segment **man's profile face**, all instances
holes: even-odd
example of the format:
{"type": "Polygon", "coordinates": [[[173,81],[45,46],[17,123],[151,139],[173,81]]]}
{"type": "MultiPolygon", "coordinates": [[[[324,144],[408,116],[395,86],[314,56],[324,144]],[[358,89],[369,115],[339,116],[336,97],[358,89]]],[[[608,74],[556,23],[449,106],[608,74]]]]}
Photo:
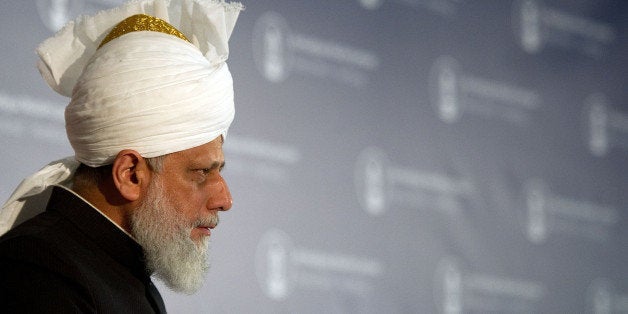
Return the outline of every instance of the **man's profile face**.
{"type": "Polygon", "coordinates": [[[211,229],[218,225],[218,211],[225,211],[231,207],[232,199],[226,184],[220,173],[224,163],[222,148],[222,138],[220,137],[210,143],[169,155],[164,159],[161,171],[154,173],[146,194],[140,205],[132,214],[131,221],[133,235],[144,249],[147,266],[168,284],[173,290],[192,293],[200,288],[204,274],[208,267],[207,258],[207,244],[211,229]]]}
{"type": "Polygon", "coordinates": [[[229,210],[232,204],[231,194],[220,172],[224,166],[225,162],[222,147],[223,140],[221,136],[208,143],[191,149],[168,155],[164,160],[163,169],[158,175],[162,181],[163,192],[173,204],[178,204],[177,212],[190,223],[198,222],[190,232],[191,239],[197,243],[206,237],[210,236],[210,229],[216,227],[218,212],[229,210]],[[216,222],[209,222],[215,218],[216,222]]]}

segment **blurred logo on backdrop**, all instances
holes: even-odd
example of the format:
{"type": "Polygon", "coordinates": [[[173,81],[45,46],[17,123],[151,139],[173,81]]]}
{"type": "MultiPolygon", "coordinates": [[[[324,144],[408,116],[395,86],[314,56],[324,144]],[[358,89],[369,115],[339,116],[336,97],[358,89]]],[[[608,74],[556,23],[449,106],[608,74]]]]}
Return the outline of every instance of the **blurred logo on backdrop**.
{"type": "Polygon", "coordinates": [[[538,313],[539,304],[547,293],[547,289],[540,283],[523,279],[469,271],[462,267],[457,259],[451,256],[446,256],[438,263],[435,273],[433,285],[433,295],[437,310],[441,313],[446,314],[477,313],[538,313]]]}
{"type": "Polygon", "coordinates": [[[479,77],[463,72],[461,67],[457,60],[449,56],[443,55],[436,59],[430,71],[429,86],[430,102],[437,115],[443,122],[450,123],[457,122],[465,113],[485,118],[501,120],[519,125],[526,125],[531,119],[532,113],[539,108],[541,100],[540,95],[534,91],[502,82],[479,77]]]}
{"type": "Polygon", "coordinates": [[[100,10],[117,6],[128,1],[126,0],[36,0],[37,10],[40,17],[43,23],[51,32],[55,32],[59,30],[68,22],[74,19],[81,14],[88,14],[100,10]]]}
{"type": "Polygon", "coordinates": [[[37,10],[44,25],[52,32],[56,32],[69,21],[73,19],[81,13],[83,13],[85,0],[36,0],[37,10]]]}
{"type": "Polygon", "coordinates": [[[588,288],[587,300],[589,313],[596,314],[628,313],[628,294],[620,291],[615,287],[611,281],[606,278],[597,278],[592,281],[588,288]]]}
{"type": "Polygon", "coordinates": [[[365,9],[374,10],[378,9],[384,2],[384,0],[358,0],[358,1],[365,9]]]}
{"type": "Polygon", "coordinates": [[[53,102],[47,100],[25,95],[15,95],[0,91],[0,135],[20,138],[26,138],[44,143],[67,144],[67,139],[64,126],[65,122],[63,113],[65,104],[53,102]]]}
{"type": "Polygon", "coordinates": [[[363,87],[369,82],[369,77],[378,67],[380,62],[378,57],[371,51],[355,47],[342,43],[297,32],[289,27],[284,17],[275,12],[266,12],[259,17],[254,26],[252,43],[254,60],[258,70],[267,81],[278,83],[285,81],[290,75],[299,74],[320,79],[330,80],[354,87],[363,87]]]}
{"type": "Polygon", "coordinates": [[[274,300],[282,300],[287,297],[292,287],[293,278],[293,271],[289,269],[293,247],[291,240],[285,232],[273,228],[263,235],[258,244],[255,258],[256,272],[257,278],[261,288],[268,297],[274,300]]]}
{"type": "Polygon", "coordinates": [[[587,123],[588,136],[587,143],[592,154],[598,156],[605,156],[609,149],[608,125],[609,125],[608,107],[606,99],[603,94],[595,94],[590,96],[585,102],[585,108],[587,115],[586,119],[587,123]]]}
{"type": "Polygon", "coordinates": [[[545,194],[548,189],[544,182],[540,180],[529,180],[525,188],[525,199],[527,212],[526,235],[531,242],[540,243],[546,240],[548,231],[547,215],[545,211],[546,206],[545,202],[546,198],[545,194]]]}
{"type": "Polygon", "coordinates": [[[518,9],[514,11],[518,14],[514,20],[518,21],[520,44],[525,51],[529,53],[536,53],[541,49],[543,42],[541,30],[541,18],[538,4],[534,1],[520,1],[518,9]]]}
{"type": "Polygon", "coordinates": [[[602,56],[616,37],[616,32],[609,24],[572,14],[546,6],[542,1],[530,0],[519,0],[514,2],[512,24],[519,42],[523,50],[531,54],[538,53],[547,46],[557,47],[578,52],[596,58],[602,56]]]}
{"type": "Polygon", "coordinates": [[[356,162],[354,179],[359,203],[365,211],[373,216],[380,216],[386,211],[386,196],[391,193],[388,190],[388,177],[386,172],[386,168],[389,164],[386,155],[381,149],[374,147],[369,147],[360,153],[356,162]]]}
{"type": "Polygon", "coordinates": [[[229,133],[229,142],[225,146],[225,153],[229,154],[229,166],[227,171],[232,175],[254,179],[267,183],[281,184],[290,182],[292,178],[293,169],[301,160],[302,154],[296,147],[282,143],[274,142],[258,138],[243,136],[229,133]]]}
{"type": "Polygon", "coordinates": [[[430,95],[432,105],[440,119],[445,122],[450,123],[456,122],[462,114],[463,109],[460,106],[458,90],[460,74],[460,66],[456,60],[447,56],[442,56],[434,64],[430,73],[430,95]]]}
{"type": "Polygon", "coordinates": [[[348,294],[365,297],[376,291],[377,280],[383,275],[384,267],[376,258],[358,256],[346,253],[335,253],[318,249],[307,248],[296,245],[288,234],[278,229],[269,229],[260,239],[257,246],[255,258],[256,275],[261,288],[267,297],[273,300],[281,301],[287,298],[297,290],[301,291],[314,290],[348,294]]]}
{"type": "Polygon", "coordinates": [[[587,136],[586,140],[589,149],[592,154],[599,157],[604,157],[613,148],[620,148],[624,150],[628,150],[628,115],[617,111],[611,107],[607,98],[603,93],[595,93],[588,96],[584,101],[585,119],[585,128],[587,136]]]}
{"type": "Polygon", "coordinates": [[[614,208],[589,201],[573,199],[553,193],[547,183],[540,179],[535,178],[526,180],[524,185],[525,207],[524,230],[529,241],[533,243],[543,243],[552,235],[562,235],[573,238],[581,238],[603,243],[609,241],[612,229],[620,220],[619,212],[614,208]]]}
{"type": "Polygon", "coordinates": [[[437,172],[432,172],[400,167],[392,163],[382,149],[375,147],[367,147],[357,157],[354,170],[354,183],[359,204],[370,216],[380,216],[387,212],[389,207],[408,207],[422,210],[429,209],[455,216],[460,214],[464,207],[463,202],[476,198],[478,194],[474,185],[469,179],[456,177],[437,172]]]}
{"type": "Polygon", "coordinates": [[[596,278],[591,284],[588,289],[588,301],[590,308],[590,313],[597,314],[607,314],[620,313],[614,310],[613,301],[614,294],[612,285],[610,281],[604,278],[596,278]]]}
{"type": "MultiPolygon", "coordinates": [[[[458,4],[464,0],[387,0],[388,2],[392,2],[399,5],[416,9],[425,9],[433,12],[440,15],[446,16],[450,16],[456,13],[458,4]]],[[[385,1],[386,0],[358,0],[359,4],[364,8],[370,10],[376,10],[380,8],[385,1]]]]}
{"type": "Polygon", "coordinates": [[[289,30],[287,23],[283,17],[277,13],[273,12],[267,12],[258,19],[254,27],[253,45],[254,59],[259,70],[266,79],[272,82],[282,82],[288,75],[292,62],[291,54],[288,50],[289,30]]]}
{"type": "Polygon", "coordinates": [[[434,298],[436,302],[436,307],[439,311],[439,313],[448,314],[458,314],[463,313],[463,299],[462,274],[460,271],[457,261],[450,257],[442,259],[437,266],[434,279],[433,288],[434,298]]]}

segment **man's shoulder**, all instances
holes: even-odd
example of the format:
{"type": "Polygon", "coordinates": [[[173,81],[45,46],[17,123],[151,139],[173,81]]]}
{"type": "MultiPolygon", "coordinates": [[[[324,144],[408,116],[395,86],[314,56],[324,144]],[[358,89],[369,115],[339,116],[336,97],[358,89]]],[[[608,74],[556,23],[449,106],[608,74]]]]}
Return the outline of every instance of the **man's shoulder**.
{"type": "Polygon", "coordinates": [[[31,219],[16,227],[0,238],[0,264],[10,262],[18,262],[27,263],[33,265],[44,265],[49,268],[59,265],[65,268],[74,263],[70,253],[79,247],[76,241],[76,238],[71,235],[71,231],[60,215],[50,212],[45,212],[31,219]]]}
{"type": "Polygon", "coordinates": [[[48,209],[16,226],[0,238],[0,259],[8,259],[30,261],[35,264],[40,263],[48,265],[58,260],[65,265],[80,262],[80,258],[87,256],[89,252],[93,253],[98,250],[91,237],[86,236],[85,231],[80,229],[89,228],[94,222],[83,220],[92,213],[84,209],[92,209],[88,205],[84,204],[65,189],[54,188],[48,207],[53,199],[57,201],[53,209],[48,209]],[[72,215],[77,216],[72,219],[72,215]]]}
{"type": "Polygon", "coordinates": [[[8,312],[22,312],[25,308],[35,311],[57,307],[79,312],[93,312],[91,292],[90,294],[87,282],[83,281],[84,276],[80,262],[72,252],[78,246],[76,242],[68,233],[62,218],[53,213],[45,212],[31,219],[16,227],[0,238],[0,299],[7,307],[8,312]],[[41,296],[34,298],[33,293],[41,296]]]}

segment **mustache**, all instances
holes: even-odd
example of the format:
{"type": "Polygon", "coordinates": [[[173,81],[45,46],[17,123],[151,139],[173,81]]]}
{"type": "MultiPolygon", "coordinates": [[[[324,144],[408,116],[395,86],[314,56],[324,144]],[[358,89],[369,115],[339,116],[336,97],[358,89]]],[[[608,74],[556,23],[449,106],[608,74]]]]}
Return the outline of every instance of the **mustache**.
{"type": "Polygon", "coordinates": [[[213,214],[206,217],[200,218],[198,219],[194,222],[192,227],[208,227],[213,228],[217,227],[220,221],[219,217],[217,214],[213,214]]]}

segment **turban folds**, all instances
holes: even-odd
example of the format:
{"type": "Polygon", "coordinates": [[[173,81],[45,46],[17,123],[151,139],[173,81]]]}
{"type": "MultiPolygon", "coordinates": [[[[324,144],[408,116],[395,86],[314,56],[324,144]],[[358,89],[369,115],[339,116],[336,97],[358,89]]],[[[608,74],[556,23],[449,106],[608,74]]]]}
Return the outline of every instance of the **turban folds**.
{"type": "MultiPolygon", "coordinates": [[[[40,59],[38,66],[41,74],[52,89],[65,96],[71,96],[71,100],[65,111],[66,127],[68,138],[76,155],[53,162],[22,182],[0,210],[0,236],[13,227],[17,219],[28,197],[39,195],[51,185],[62,184],[70,180],[79,162],[94,167],[110,164],[121,149],[132,149],[148,158],[184,150],[205,144],[221,135],[225,137],[234,116],[233,83],[226,61],[228,56],[228,41],[243,5],[217,0],[134,0],[114,9],[100,12],[93,16],[83,16],[69,23],[54,36],[43,42],[37,50],[40,59]],[[145,14],[159,18],[173,25],[190,42],[169,34],[151,31],[136,31],[124,34],[100,46],[102,41],[116,24],[134,14],[145,14]]],[[[38,204],[40,212],[45,206],[38,204]]]]}
{"type": "Polygon", "coordinates": [[[225,136],[234,115],[233,92],[232,80],[226,63],[211,65],[194,45],[172,35],[156,32],[143,31],[130,33],[108,43],[99,49],[80,77],[72,95],[72,99],[65,112],[67,133],[78,161],[93,167],[109,164],[120,150],[133,149],[145,157],[154,157],[202,145],[221,135],[225,136]]]}

